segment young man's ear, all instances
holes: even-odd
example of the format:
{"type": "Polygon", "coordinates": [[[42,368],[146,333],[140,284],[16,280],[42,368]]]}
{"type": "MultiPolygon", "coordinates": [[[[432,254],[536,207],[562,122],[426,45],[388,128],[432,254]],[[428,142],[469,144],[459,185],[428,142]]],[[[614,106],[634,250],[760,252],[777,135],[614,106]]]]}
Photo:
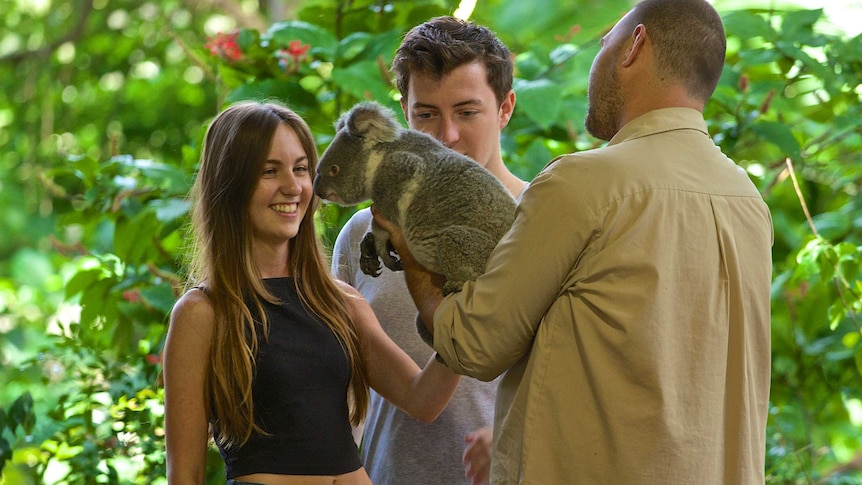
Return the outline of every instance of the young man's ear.
{"type": "Polygon", "coordinates": [[[500,129],[504,128],[508,123],[513,115],[516,99],[516,95],[514,90],[510,90],[504,98],[501,104],[500,109],[500,129]]]}
{"type": "Polygon", "coordinates": [[[406,102],[406,97],[402,96],[400,100],[400,104],[403,114],[405,121],[408,125],[409,127],[409,115],[408,108],[406,102]]]}

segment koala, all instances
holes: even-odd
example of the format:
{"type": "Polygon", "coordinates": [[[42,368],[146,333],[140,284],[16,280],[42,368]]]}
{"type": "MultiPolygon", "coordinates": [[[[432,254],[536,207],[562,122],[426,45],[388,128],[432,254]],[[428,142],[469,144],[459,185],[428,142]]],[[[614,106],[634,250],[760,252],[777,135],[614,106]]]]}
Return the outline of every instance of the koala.
{"type": "MultiPolygon", "coordinates": [[[[320,158],[313,184],[315,194],[340,205],[352,205],[371,200],[377,211],[402,229],[407,246],[418,262],[428,269],[445,277],[444,294],[460,291],[465,281],[476,279],[484,271],[488,256],[513,223],[516,203],[514,198],[500,181],[468,157],[445,146],[434,138],[420,131],[402,128],[393,111],[375,102],[360,102],[338,119],[334,138],[320,158]]],[[[363,272],[376,277],[381,271],[380,259],[392,271],[402,270],[401,262],[391,245],[388,233],[372,222],[372,228],[360,244],[360,265],[363,272]]]]}

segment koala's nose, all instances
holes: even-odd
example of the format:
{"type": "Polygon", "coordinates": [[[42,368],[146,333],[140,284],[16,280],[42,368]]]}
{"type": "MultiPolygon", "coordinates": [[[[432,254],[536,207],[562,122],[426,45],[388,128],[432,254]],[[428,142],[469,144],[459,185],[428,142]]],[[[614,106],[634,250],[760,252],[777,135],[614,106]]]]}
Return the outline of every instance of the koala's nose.
{"type": "Polygon", "coordinates": [[[321,177],[319,173],[317,173],[313,180],[313,192],[317,195],[322,197],[322,188],[321,177]]]}

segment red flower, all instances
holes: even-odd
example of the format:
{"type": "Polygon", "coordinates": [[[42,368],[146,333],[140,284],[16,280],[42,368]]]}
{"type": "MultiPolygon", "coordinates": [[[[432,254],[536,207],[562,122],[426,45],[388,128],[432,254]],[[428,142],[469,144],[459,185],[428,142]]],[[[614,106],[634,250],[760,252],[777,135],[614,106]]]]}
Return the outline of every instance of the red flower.
{"type": "Polygon", "coordinates": [[[157,365],[161,363],[161,355],[159,354],[149,354],[145,357],[145,361],[149,364],[153,365],[157,365]]]}
{"type": "Polygon", "coordinates": [[[140,289],[134,289],[132,290],[127,290],[123,292],[123,299],[131,303],[138,303],[141,299],[140,289]]]}
{"type": "Polygon", "coordinates": [[[219,33],[214,37],[209,37],[205,47],[210,51],[211,55],[219,57],[228,61],[236,61],[242,58],[242,52],[237,42],[239,32],[234,32],[227,34],[219,33]]]}
{"type": "Polygon", "coordinates": [[[311,46],[309,45],[303,45],[300,40],[292,40],[289,44],[288,49],[282,49],[282,51],[286,51],[289,56],[293,58],[295,62],[299,62],[305,59],[307,53],[311,46]]]}
{"type": "Polygon", "coordinates": [[[289,44],[287,48],[283,48],[278,51],[276,55],[279,59],[279,65],[285,72],[289,74],[298,70],[299,64],[307,58],[307,53],[311,46],[306,44],[305,45],[299,40],[292,40],[289,44]]]}

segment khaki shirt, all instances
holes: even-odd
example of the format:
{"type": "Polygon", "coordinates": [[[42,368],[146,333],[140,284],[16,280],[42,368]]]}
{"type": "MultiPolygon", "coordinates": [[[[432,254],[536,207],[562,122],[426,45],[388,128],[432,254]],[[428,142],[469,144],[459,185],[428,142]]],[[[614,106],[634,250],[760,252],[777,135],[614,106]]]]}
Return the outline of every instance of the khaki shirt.
{"type": "Polygon", "coordinates": [[[444,300],[435,314],[435,348],[454,371],[488,381],[505,372],[497,393],[492,484],[747,484],[764,482],[765,431],[770,380],[770,299],[772,222],[767,206],[745,172],[720,152],[708,135],[701,112],[683,107],[652,111],[630,122],[604,148],[558,157],[541,172],[521,196],[513,228],[495,249],[485,274],[444,300]]]}

